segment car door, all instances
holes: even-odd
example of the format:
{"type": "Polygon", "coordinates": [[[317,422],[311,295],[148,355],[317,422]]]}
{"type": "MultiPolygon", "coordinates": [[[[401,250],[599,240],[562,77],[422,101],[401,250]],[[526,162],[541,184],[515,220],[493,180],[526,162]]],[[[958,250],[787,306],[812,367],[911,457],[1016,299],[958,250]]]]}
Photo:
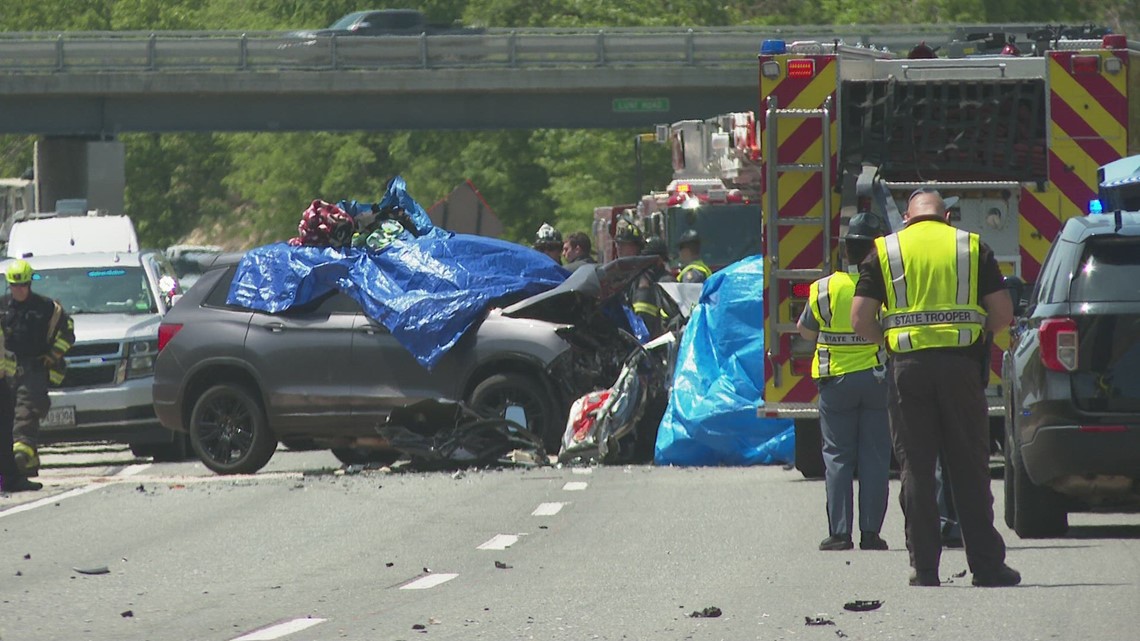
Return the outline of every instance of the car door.
{"type": "MultiPolygon", "coordinates": [[[[380,323],[362,313],[357,317],[352,346],[351,368],[353,375],[353,422],[358,425],[373,426],[386,418],[392,408],[429,398],[456,398],[463,391],[454,354],[445,355],[430,372],[380,323]]],[[[452,351],[462,349],[457,346],[452,351]]]]}
{"type": "Polygon", "coordinates": [[[276,430],[315,432],[333,429],[348,419],[352,385],[348,364],[350,359],[353,327],[359,307],[353,299],[335,290],[306,304],[277,314],[253,313],[245,343],[248,359],[258,373],[268,402],[267,410],[271,424],[276,430]]]}

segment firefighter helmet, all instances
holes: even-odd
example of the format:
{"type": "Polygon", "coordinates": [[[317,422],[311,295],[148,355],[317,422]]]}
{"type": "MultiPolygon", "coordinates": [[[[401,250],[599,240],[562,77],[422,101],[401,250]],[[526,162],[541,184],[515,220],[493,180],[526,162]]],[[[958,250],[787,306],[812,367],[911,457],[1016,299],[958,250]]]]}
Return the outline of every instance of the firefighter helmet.
{"type": "Polygon", "coordinates": [[[664,240],[656,236],[650,236],[646,241],[644,246],[641,251],[641,255],[655,255],[663,258],[668,259],[668,249],[664,240]]]}
{"type": "Polygon", "coordinates": [[[624,220],[619,222],[615,240],[618,243],[630,243],[638,245],[640,247],[644,247],[645,239],[643,233],[639,227],[632,221],[624,220]]]}
{"type": "Polygon", "coordinates": [[[880,218],[866,212],[860,212],[851,218],[848,227],[846,235],[844,237],[845,240],[873,240],[885,234],[880,218]]]}
{"type": "Polygon", "coordinates": [[[700,245],[700,237],[696,229],[688,229],[680,235],[678,242],[678,247],[683,247],[687,245],[693,244],[700,245]]]}
{"type": "Polygon", "coordinates": [[[533,246],[537,249],[556,246],[561,247],[563,243],[562,234],[554,227],[544,222],[537,232],[533,246]]]}
{"type": "Polygon", "coordinates": [[[9,284],[14,284],[21,285],[30,283],[32,279],[34,270],[30,264],[26,260],[18,259],[9,264],[6,271],[6,279],[9,284]]]}

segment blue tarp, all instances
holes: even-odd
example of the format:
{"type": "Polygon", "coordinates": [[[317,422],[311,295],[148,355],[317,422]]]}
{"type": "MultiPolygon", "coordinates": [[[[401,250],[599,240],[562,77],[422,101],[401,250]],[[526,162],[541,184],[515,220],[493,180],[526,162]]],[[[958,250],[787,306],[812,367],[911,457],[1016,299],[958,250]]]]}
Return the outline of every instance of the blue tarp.
{"type": "MultiPolygon", "coordinates": [[[[474,235],[456,234],[433,226],[425,211],[406,192],[402,178],[393,179],[379,206],[399,205],[407,212],[416,226],[418,237],[404,231],[398,241],[378,251],[352,248],[296,247],[280,242],[248,251],[237,268],[227,302],[274,314],[315,299],[334,289],[342,290],[360,303],[367,315],[383,324],[424,366],[431,368],[482,315],[488,307],[508,298],[515,299],[540,293],[562,283],[570,273],[538,251],[510,242],[474,235]]],[[[364,211],[370,206],[353,202],[345,208],[364,211]]]]}
{"type": "Polygon", "coordinates": [[[666,411],[658,430],[654,461],[660,465],[742,465],[788,463],[794,461],[794,428],[790,419],[764,419],[756,416],[764,386],[763,279],[763,258],[753,255],[712,274],[704,285],[700,300],[685,328],[679,348],[672,389],[666,411]]]}

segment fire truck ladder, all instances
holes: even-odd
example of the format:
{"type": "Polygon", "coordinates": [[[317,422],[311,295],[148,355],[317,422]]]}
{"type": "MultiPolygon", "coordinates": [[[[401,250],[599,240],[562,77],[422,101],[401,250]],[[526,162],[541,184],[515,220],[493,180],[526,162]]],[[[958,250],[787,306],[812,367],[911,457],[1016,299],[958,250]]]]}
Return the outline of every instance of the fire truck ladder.
{"type": "MultiPolygon", "coordinates": [[[[767,199],[765,208],[767,235],[769,275],[765,294],[769,311],[767,350],[770,358],[782,355],[781,339],[783,335],[797,333],[796,318],[780,318],[780,293],[782,284],[787,281],[797,282],[814,281],[832,272],[831,248],[831,232],[832,206],[830,164],[831,152],[831,97],[827,98],[820,109],[779,109],[775,97],[769,96],[765,120],[767,138],[764,144],[767,168],[767,199]],[[778,181],[780,173],[789,171],[820,173],[822,180],[822,217],[800,216],[780,217],[778,181]],[[821,157],[819,163],[802,163],[780,164],[778,156],[778,125],[781,120],[800,120],[818,118],[821,125],[821,157]],[[822,269],[781,269],[779,244],[780,228],[795,225],[816,225],[822,229],[822,269]]],[[[773,382],[778,386],[781,380],[780,367],[772,367],[773,382]]]]}

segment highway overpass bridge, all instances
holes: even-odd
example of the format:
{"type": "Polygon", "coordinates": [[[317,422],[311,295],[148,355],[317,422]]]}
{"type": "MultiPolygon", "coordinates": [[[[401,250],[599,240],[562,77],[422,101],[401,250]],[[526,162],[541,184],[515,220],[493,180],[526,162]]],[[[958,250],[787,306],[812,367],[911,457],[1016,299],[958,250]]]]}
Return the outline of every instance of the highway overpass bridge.
{"type": "MultiPolygon", "coordinates": [[[[60,189],[42,185],[41,206],[86,190],[87,184],[121,175],[122,150],[115,137],[124,132],[463,130],[558,128],[638,128],[726,112],[758,109],[758,51],[764,38],[833,41],[905,50],[921,39],[936,45],[954,38],[955,25],[916,25],[902,30],[893,26],[823,27],[657,28],[488,30],[468,35],[350,37],[307,39],[280,32],[122,32],[0,33],[0,133],[42,135],[37,155],[38,176],[60,176],[60,189]]],[[[108,209],[121,209],[121,201],[105,203],[108,209]]]]}

